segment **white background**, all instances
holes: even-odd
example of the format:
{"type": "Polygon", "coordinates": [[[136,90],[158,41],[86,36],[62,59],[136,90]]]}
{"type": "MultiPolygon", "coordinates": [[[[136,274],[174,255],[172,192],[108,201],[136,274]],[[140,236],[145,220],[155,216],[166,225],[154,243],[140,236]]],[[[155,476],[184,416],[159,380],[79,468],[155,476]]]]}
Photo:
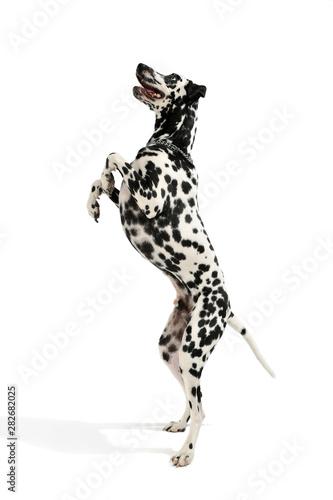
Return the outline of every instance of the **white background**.
{"type": "Polygon", "coordinates": [[[332,356],[332,291],[333,249],[323,247],[322,241],[332,241],[332,28],[333,2],[329,0],[226,0],[218,5],[211,0],[127,1],[122,2],[71,0],[46,16],[40,2],[22,0],[1,5],[1,206],[0,217],[1,302],[0,395],[1,432],[0,453],[0,496],[6,498],[7,448],[6,404],[8,383],[18,385],[18,499],[129,498],[137,494],[148,499],[201,498],[206,495],[215,500],[326,498],[332,495],[332,408],[331,404],[332,356]],[[173,306],[174,292],[168,280],[135,252],[123,234],[116,208],[106,199],[101,199],[101,219],[98,225],[88,216],[85,207],[91,183],[100,176],[107,154],[115,150],[131,161],[153,132],[154,115],[132,97],[136,65],[141,61],[166,74],[175,71],[207,87],[206,99],[200,100],[198,130],[193,156],[199,173],[202,216],[222,266],[234,311],[249,323],[259,347],[277,374],[276,381],[268,376],[244,342],[228,329],[203,373],[202,386],[206,419],[198,441],[195,460],[187,469],[174,469],[168,458],[181,447],[185,436],[162,433],[163,424],[182,415],[184,402],[181,390],[159,358],[157,342],[173,306]],[[65,164],[67,152],[80,149],[87,133],[99,128],[102,122],[110,131],[94,135],[96,144],[90,144],[62,176],[54,165],[65,164]],[[277,110],[290,116],[279,132],[268,130],[277,110]],[[222,178],[233,160],[237,169],[222,186],[213,181],[214,174],[222,178]],[[258,140],[252,154],[243,152],[247,141],[258,140]],[[68,345],[56,349],[52,333],[68,345]],[[87,303],[96,297],[98,313],[87,303]],[[104,461],[104,477],[95,470],[104,461]],[[67,336],[71,326],[76,336],[67,336]]]}

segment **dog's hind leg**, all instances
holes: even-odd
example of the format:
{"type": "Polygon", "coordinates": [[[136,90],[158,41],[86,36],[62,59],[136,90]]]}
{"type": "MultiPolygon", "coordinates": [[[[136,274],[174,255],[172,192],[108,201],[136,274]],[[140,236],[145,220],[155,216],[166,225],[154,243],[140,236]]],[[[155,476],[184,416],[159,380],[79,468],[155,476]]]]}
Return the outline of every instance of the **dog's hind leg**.
{"type": "Polygon", "coordinates": [[[222,335],[226,324],[226,317],[228,314],[228,297],[224,290],[220,286],[217,290],[209,291],[208,287],[204,287],[200,294],[194,300],[195,304],[190,316],[190,320],[185,330],[181,347],[179,353],[179,364],[184,382],[186,395],[190,409],[191,422],[188,436],[179,452],[173,456],[171,460],[177,467],[188,465],[193,460],[197,440],[202,422],[205,416],[202,407],[201,377],[203,369],[208,359],[222,335]]]}
{"type": "Polygon", "coordinates": [[[159,349],[161,357],[180,384],[185,394],[186,406],[184,413],[180,420],[176,422],[172,421],[164,427],[164,430],[170,432],[178,432],[185,431],[187,423],[190,417],[190,410],[183,379],[179,369],[179,349],[182,343],[183,335],[189,319],[189,314],[192,307],[192,302],[191,298],[184,290],[179,287],[173,279],[171,279],[177,291],[177,297],[175,301],[175,307],[169,318],[165,328],[159,340],[159,349]]]}

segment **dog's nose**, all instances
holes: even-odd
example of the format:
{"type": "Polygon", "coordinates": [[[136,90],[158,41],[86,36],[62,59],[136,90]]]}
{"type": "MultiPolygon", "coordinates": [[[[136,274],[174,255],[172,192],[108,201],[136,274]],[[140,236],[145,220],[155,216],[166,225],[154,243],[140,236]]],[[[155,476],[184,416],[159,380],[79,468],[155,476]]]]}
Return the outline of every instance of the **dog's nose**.
{"type": "Polygon", "coordinates": [[[144,70],[145,68],[146,70],[146,65],[142,63],[139,63],[137,67],[137,71],[140,72],[144,70]]]}
{"type": "Polygon", "coordinates": [[[139,74],[143,72],[143,71],[147,71],[149,73],[153,72],[152,71],[152,69],[148,66],[142,63],[139,63],[137,67],[137,71],[139,74]]]}

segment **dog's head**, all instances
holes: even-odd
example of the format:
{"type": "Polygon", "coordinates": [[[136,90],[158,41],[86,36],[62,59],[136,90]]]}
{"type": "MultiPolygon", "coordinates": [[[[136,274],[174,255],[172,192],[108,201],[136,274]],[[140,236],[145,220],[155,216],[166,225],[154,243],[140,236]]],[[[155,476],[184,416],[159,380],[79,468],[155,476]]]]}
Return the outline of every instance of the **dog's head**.
{"type": "Polygon", "coordinates": [[[133,87],[133,93],[135,97],[146,104],[158,115],[163,111],[174,106],[191,105],[198,101],[199,97],[204,97],[206,92],[206,87],[194,84],[192,81],[174,73],[165,76],[157,72],[151,68],[143,64],[139,64],[137,68],[136,75],[141,85],[133,87]]]}

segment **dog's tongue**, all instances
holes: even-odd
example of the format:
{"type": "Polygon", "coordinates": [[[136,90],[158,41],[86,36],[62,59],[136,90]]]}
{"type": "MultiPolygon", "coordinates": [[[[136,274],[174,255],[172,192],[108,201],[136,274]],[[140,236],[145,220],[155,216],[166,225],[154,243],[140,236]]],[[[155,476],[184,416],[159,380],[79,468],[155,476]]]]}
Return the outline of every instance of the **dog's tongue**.
{"type": "Polygon", "coordinates": [[[157,94],[154,90],[148,89],[144,87],[141,87],[141,92],[147,96],[148,97],[155,98],[160,97],[160,94],[157,94]]]}

